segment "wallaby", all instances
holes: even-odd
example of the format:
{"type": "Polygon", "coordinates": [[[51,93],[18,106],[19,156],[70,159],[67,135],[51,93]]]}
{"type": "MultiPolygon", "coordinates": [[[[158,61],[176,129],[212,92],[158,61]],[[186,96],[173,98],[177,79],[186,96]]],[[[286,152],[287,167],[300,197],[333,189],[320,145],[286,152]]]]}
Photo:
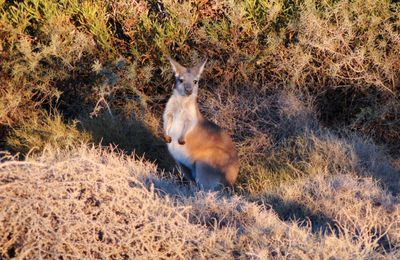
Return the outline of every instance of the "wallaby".
{"type": "Polygon", "coordinates": [[[229,135],[217,125],[203,118],[199,110],[197,102],[198,88],[199,79],[205,65],[206,59],[192,68],[186,68],[173,59],[169,57],[176,79],[172,95],[168,101],[163,116],[164,138],[167,143],[168,149],[173,157],[180,166],[185,177],[194,181],[202,188],[206,190],[215,190],[223,186],[233,186],[237,178],[239,167],[239,163],[238,156],[233,143],[229,135]]]}

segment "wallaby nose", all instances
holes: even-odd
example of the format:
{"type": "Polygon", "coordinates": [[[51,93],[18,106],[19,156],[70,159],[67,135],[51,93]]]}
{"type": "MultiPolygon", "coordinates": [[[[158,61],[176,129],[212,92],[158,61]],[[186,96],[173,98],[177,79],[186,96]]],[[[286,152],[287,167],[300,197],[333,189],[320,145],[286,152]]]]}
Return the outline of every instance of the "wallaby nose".
{"type": "Polygon", "coordinates": [[[184,87],[184,91],[186,95],[191,95],[192,93],[192,88],[189,84],[185,84],[184,87]]]}

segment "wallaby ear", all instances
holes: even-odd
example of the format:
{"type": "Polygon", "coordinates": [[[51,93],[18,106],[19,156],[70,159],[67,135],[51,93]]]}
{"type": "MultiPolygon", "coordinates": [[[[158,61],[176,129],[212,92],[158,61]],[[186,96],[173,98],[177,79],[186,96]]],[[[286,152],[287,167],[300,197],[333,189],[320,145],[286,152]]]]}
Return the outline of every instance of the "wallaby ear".
{"type": "Polygon", "coordinates": [[[178,76],[176,75],[181,75],[185,72],[186,68],[178,63],[178,62],[173,59],[169,56],[168,59],[170,62],[174,71],[175,75],[178,76]]]}
{"type": "Polygon", "coordinates": [[[205,65],[207,61],[207,59],[204,59],[198,63],[193,69],[192,67],[193,74],[196,74],[198,78],[199,76],[200,78],[200,76],[203,71],[205,65]]]}

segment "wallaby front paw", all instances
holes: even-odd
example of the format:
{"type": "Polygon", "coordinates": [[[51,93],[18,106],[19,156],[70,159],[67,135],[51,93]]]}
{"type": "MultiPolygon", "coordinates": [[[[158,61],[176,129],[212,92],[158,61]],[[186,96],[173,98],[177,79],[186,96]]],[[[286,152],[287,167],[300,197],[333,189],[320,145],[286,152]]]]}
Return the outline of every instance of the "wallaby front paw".
{"type": "Polygon", "coordinates": [[[184,145],[185,144],[185,140],[183,138],[179,138],[178,141],[178,142],[180,145],[184,145]]]}
{"type": "Polygon", "coordinates": [[[172,139],[171,137],[165,134],[164,133],[163,138],[166,143],[171,143],[172,139]]]}

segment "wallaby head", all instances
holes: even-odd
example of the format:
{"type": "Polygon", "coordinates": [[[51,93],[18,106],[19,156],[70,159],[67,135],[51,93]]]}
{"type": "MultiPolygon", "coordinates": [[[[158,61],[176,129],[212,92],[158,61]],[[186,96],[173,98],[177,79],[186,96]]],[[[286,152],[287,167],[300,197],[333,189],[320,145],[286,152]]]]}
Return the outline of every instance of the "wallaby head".
{"type": "Polygon", "coordinates": [[[207,60],[206,59],[202,61],[195,66],[191,68],[187,68],[183,66],[176,61],[169,57],[169,60],[173,68],[175,76],[175,80],[176,80],[174,88],[174,94],[181,96],[190,96],[192,95],[197,96],[198,92],[198,83],[200,79],[200,76],[204,68],[205,64],[207,60]]]}

